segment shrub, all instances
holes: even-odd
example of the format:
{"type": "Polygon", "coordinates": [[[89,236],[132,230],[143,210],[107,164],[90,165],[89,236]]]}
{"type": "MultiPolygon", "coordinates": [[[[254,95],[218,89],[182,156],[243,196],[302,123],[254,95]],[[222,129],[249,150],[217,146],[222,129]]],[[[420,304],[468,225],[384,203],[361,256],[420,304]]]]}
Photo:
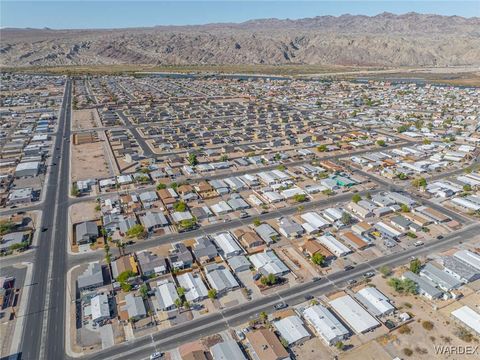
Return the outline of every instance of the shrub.
{"type": "Polygon", "coordinates": [[[424,329],[429,331],[433,329],[434,325],[431,321],[423,321],[422,326],[424,329]]]}
{"type": "Polygon", "coordinates": [[[398,330],[400,334],[407,334],[407,335],[411,333],[411,328],[407,325],[406,324],[401,326],[400,326],[398,330]]]}
{"type": "Polygon", "coordinates": [[[404,355],[408,356],[409,357],[413,355],[413,351],[412,350],[408,348],[404,348],[403,351],[404,355]]]}

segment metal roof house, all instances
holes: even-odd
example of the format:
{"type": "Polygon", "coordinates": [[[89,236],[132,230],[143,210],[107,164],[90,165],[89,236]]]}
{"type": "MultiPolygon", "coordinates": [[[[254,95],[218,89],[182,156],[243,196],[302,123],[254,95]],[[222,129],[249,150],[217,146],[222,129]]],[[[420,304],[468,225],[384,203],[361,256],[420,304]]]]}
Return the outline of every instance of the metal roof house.
{"type": "Polygon", "coordinates": [[[309,332],[305,328],[302,320],[296,315],[292,315],[284,318],[273,323],[274,326],[278,332],[287,342],[289,346],[299,344],[307,340],[311,337],[309,332]]]}
{"type": "Polygon", "coordinates": [[[264,275],[273,274],[278,276],[286,274],[290,271],[286,265],[279,259],[273,250],[269,249],[265,249],[264,251],[250,256],[250,260],[256,269],[264,275]]]}
{"type": "Polygon", "coordinates": [[[377,289],[373,287],[365,287],[359,291],[355,294],[355,298],[372,314],[376,316],[382,316],[387,315],[395,311],[395,307],[390,303],[390,299],[387,297],[377,289]]]}
{"type": "Polygon", "coordinates": [[[206,266],[205,265],[206,277],[211,286],[216,290],[218,294],[224,293],[233,289],[239,287],[238,282],[228,269],[221,265],[217,264],[211,264],[206,266]]]}
{"type": "Polygon", "coordinates": [[[88,243],[97,239],[99,235],[98,228],[97,224],[95,222],[91,221],[87,221],[76,225],[76,240],[77,244],[84,244],[88,243]]]}
{"type": "Polygon", "coordinates": [[[222,342],[215,345],[210,348],[210,351],[214,360],[245,360],[247,359],[240,348],[236,341],[232,340],[228,340],[223,342],[222,342]]]}
{"type": "Polygon", "coordinates": [[[91,308],[92,320],[94,323],[98,323],[110,318],[110,308],[108,298],[106,294],[99,294],[91,299],[91,308]]]}
{"type": "Polygon", "coordinates": [[[454,254],[454,258],[455,257],[461,261],[473,267],[478,270],[480,270],[480,255],[476,254],[471,251],[467,250],[460,250],[454,254]]]}
{"type": "Polygon", "coordinates": [[[453,276],[459,280],[464,283],[468,283],[480,279],[480,271],[466,263],[453,256],[444,256],[443,261],[444,271],[453,276]]]}
{"type": "Polygon", "coordinates": [[[193,274],[189,272],[177,276],[177,280],[180,286],[185,289],[185,297],[187,301],[195,302],[200,301],[208,297],[208,291],[200,276],[197,274],[193,274]]]}
{"type": "Polygon", "coordinates": [[[97,263],[90,263],[87,268],[77,279],[77,286],[80,291],[85,290],[93,289],[104,285],[104,280],[103,276],[102,267],[100,263],[96,262],[97,263]]]}
{"type": "Polygon", "coordinates": [[[431,281],[444,291],[451,291],[458,288],[462,285],[462,282],[446,272],[443,271],[437,267],[430,263],[426,263],[420,272],[420,276],[424,277],[431,281]]]}
{"type": "Polygon", "coordinates": [[[371,315],[365,310],[349,295],[346,295],[330,301],[329,303],[335,311],[335,312],[339,314],[355,332],[359,334],[364,333],[375,328],[381,324],[371,315]]]}
{"type": "Polygon", "coordinates": [[[217,234],[212,237],[215,243],[220,250],[220,252],[223,256],[223,257],[227,259],[233,256],[241,255],[243,252],[242,248],[238,244],[230,233],[231,232],[223,232],[217,234]]]}
{"type": "Polygon", "coordinates": [[[329,234],[327,234],[322,236],[318,237],[318,241],[334,254],[338,257],[346,256],[352,252],[349,248],[339,241],[333,236],[329,234]]]}
{"type": "Polygon", "coordinates": [[[480,314],[472,309],[468,306],[464,306],[452,312],[451,315],[458,320],[464,325],[480,335],[480,314]]]}
{"type": "Polygon", "coordinates": [[[129,319],[133,319],[137,320],[146,317],[147,314],[143,299],[141,297],[135,296],[133,295],[135,294],[130,293],[125,296],[126,305],[125,305],[123,309],[127,311],[129,319]]]}
{"type": "Polygon", "coordinates": [[[315,305],[308,308],[303,312],[303,316],[308,323],[314,328],[316,333],[329,345],[333,345],[349,336],[349,332],[341,322],[336,318],[332,312],[322,305],[315,305]]]}
{"type": "Polygon", "coordinates": [[[266,244],[270,244],[274,242],[274,239],[279,237],[279,235],[269,224],[265,223],[254,228],[255,232],[259,235],[266,244]]]}
{"type": "Polygon", "coordinates": [[[431,300],[440,298],[443,296],[443,292],[435,287],[435,284],[426,278],[417,275],[410,271],[406,271],[402,277],[405,279],[409,279],[416,283],[419,294],[424,296],[431,300]]]}
{"type": "Polygon", "coordinates": [[[166,281],[159,284],[155,291],[157,302],[158,309],[164,311],[172,310],[176,307],[175,302],[179,297],[176,290],[175,286],[171,281],[166,281]]]}

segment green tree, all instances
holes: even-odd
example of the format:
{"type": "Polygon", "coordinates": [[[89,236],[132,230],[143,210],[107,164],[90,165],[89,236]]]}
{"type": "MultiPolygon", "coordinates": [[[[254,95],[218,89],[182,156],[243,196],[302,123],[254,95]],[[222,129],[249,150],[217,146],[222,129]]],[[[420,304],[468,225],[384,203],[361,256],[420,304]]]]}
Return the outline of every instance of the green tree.
{"type": "Polygon", "coordinates": [[[266,312],[262,311],[261,313],[260,311],[259,317],[260,321],[264,323],[268,320],[268,314],[266,312]]]}
{"type": "Polygon", "coordinates": [[[220,159],[220,160],[224,162],[227,161],[228,161],[229,158],[227,154],[225,154],[221,156],[220,159]]]}
{"type": "Polygon", "coordinates": [[[384,140],[377,140],[376,143],[378,146],[384,147],[386,144],[384,140]]]}
{"type": "Polygon", "coordinates": [[[463,186],[463,191],[468,192],[472,191],[472,188],[470,184],[466,184],[464,185],[463,186]]]}
{"type": "Polygon", "coordinates": [[[402,133],[408,131],[408,126],[406,125],[402,125],[397,128],[397,132],[402,133]]]}
{"type": "Polygon", "coordinates": [[[183,287],[179,287],[178,286],[177,291],[178,296],[183,297],[185,295],[185,291],[186,291],[183,287]]]}
{"type": "Polygon", "coordinates": [[[178,188],[178,184],[175,182],[173,182],[169,184],[169,187],[175,190],[178,188]]]}
{"type": "Polygon", "coordinates": [[[139,238],[144,236],[145,232],[144,226],[140,224],[136,224],[126,231],[126,235],[130,238],[139,238]]]}
{"type": "Polygon", "coordinates": [[[273,274],[271,273],[266,276],[262,276],[261,280],[260,278],[261,283],[265,286],[270,286],[274,285],[278,282],[278,278],[273,274]]]}
{"type": "Polygon", "coordinates": [[[208,297],[213,300],[214,299],[217,297],[217,290],[213,288],[208,290],[208,297]]]}
{"type": "Polygon", "coordinates": [[[401,211],[405,213],[408,213],[410,210],[408,206],[408,205],[401,203],[403,204],[400,204],[401,211]]]}
{"type": "Polygon", "coordinates": [[[398,179],[403,180],[405,180],[409,177],[404,173],[398,173],[397,175],[398,179]]]}
{"type": "Polygon", "coordinates": [[[261,221],[260,219],[256,218],[253,220],[253,225],[256,227],[260,226],[262,222],[261,221]]]}
{"type": "Polygon", "coordinates": [[[11,221],[5,221],[0,224],[0,235],[4,235],[8,233],[12,232],[15,227],[14,223],[11,221]]]}
{"type": "Polygon", "coordinates": [[[128,283],[123,282],[121,283],[120,284],[121,289],[125,292],[130,292],[132,288],[132,285],[128,283]]]}
{"type": "Polygon", "coordinates": [[[430,145],[431,144],[431,140],[430,140],[426,138],[424,139],[423,140],[423,144],[426,145],[430,145]]]}
{"type": "Polygon", "coordinates": [[[197,155],[194,153],[190,153],[188,156],[188,163],[192,166],[196,166],[198,163],[197,155]]]}
{"type": "Polygon", "coordinates": [[[174,302],[175,305],[177,309],[181,309],[180,308],[182,305],[182,300],[180,298],[176,298],[174,302]]]}
{"type": "Polygon", "coordinates": [[[174,207],[175,211],[182,212],[186,211],[187,207],[186,203],[182,201],[177,201],[173,206],[173,209],[174,207]]]}
{"type": "Polygon", "coordinates": [[[72,187],[71,188],[71,195],[75,197],[78,197],[80,194],[80,192],[76,183],[73,183],[72,187]]]}
{"type": "Polygon", "coordinates": [[[422,177],[415,178],[417,179],[412,180],[412,185],[417,188],[424,187],[426,187],[427,183],[426,179],[422,177]]]}
{"type": "Polygon", "coordinates": [[[341,219],[341,222],[346,225],[348,225],[352,224],[353,220],[352,216],[347,212],[343,212],[341,219]]]}
{"type": "Polygon", "coordinates": [[[323,265],[325,260],[325,256],[317,252],[318,253],[313,254],[312,258],[311,256],[311,261],[315,264],[321,266],[323,265]]]}
{"type": "Polygon", "coordinates": [[[420,260],[416,258],[416,259],[411,260],[409,266],[410,271],[416,274],[417,274],[420,272],[422,265],[421,261],[420,260]]]}
{"type": "Polygon", "coordinates": [[[148,298],[148,288],[146,284],[145,283],[141,285],[139,289],[139,292],[142,298],[145,300],[148,298]]]}
{"type": "Polygon", "coordinates": [[[361,195],[357,194],[354,194],[352,197],[352,202],[357,203],[362,200],[362,199],[361,195]]]}
{"type": "Polygon", "coordinates": [[[384,265],[379,268],[379,272],[385,277],[386,277],[390,276],[392,272],[391,268],[385,265],[384,265]]]}
{"type": "Polygon", "coordinates": [[[394,288],[394,290],[402,294],[413,294],[413,295],[417,294],[417,287],[416,283],[409,279],[405,279],[403,280],[396,278],[391,278],[387,281],[388,285],[394,288]]]}
{"type": "Polygon", "coordinates": [[[295,194],[294,197],[293,197],[296,202],[304,202],[308,199],[307,198],[305,194],[295,194]]]}
{"type": "Polygon", "coordinates": [[[321,146],[320,144],[317,148],[317,151],[321,152],[325,152],[327,149],[327,145],[323,144],[321,146]]]}
{"type": "Polygon", "coordinates": [[[163,183],[158,183],[156,187],[157,191],[158,190],[166,189],[167,187],[167,185],[163,183]]]}
{"type": "Polygon", "coordinates": [[[335,346],[337,349],[343,351],[345,346],[343,342],[340,341],[336,343],[335,346]]]}

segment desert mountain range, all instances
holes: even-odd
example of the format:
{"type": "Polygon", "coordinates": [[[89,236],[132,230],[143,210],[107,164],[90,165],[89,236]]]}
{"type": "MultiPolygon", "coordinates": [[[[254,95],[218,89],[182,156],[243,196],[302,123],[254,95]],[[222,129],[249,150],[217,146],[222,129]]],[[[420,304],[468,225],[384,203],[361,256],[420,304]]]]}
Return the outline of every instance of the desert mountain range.
{"type": "Polygon", "coordinates": [[[426,15],[414,13],[399,15],[384,13],[375,16],[343,15],[338,17],[324,16],[295,20],[263,19],[234,24],[226,23],[191,26],[160,26],[148,28],[72,30],[32,29],[20,29],[6,28],[1,30],[0,64],[4,66],[34,66],[122,64],[179,65],[206,64],[289,64],[365,66],[433,66],[480,65],[480,18],[465,18],[457,16],[426,15]]]}

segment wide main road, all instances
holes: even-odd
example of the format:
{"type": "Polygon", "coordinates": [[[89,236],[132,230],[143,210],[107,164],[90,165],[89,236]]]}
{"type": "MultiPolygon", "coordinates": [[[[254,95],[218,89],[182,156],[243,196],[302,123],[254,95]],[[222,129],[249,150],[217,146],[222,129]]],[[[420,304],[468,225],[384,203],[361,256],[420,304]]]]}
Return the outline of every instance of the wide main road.
{"type": "Polygon", "coordinates": [[[303,302],[306,295],[324,295],[336,290],[341,289],[347,285],[348,280],[361,278],[363,273],[367,271],[375,271],[380,267],[385,265],[392,268],[407,263],[411,257],[427,256],[433,253],[453,247],[467,239],[474,237],[480,231],[480,223],[474,223],[461,230],[447,235],[441,240],[430,241],[421,247],[412,247],[401,252],[379,257],[364,263],[357,265],[355,269],[350,271],[340,271],[329,275],[316,282],[307,282],[249,302],[208,315],[202,318],[183,323],[171,328],[163,330],[149,336],[147,335],[82,358],[90,360],[122,360],[145,359],[153,352],[159,350],[164,351],[201,337],[222,331],[230,327],[237,326],[257,317],[260,312],[265,311],[269,313],[273,312],[275,304],[283,301],[291,306],[303,302]]]}
{"type": "Polygon", "coordinates": [[[52,151],[53,160],[57,165],[50,167],[50,172],[46,186],[46,194],[43,209],[42,223],[38,241],[38,246],[35,252],[32,281],[20,349],[22,359],[34,360],[41,359],[65,359],[65,329],[64,318],[65,308],[67,241],[68,243],[67,225],[69,177],[69,169],[71,105],[71,96],[72,84],[69,78],[65,86],[65,91],[58,121],[58,127],[54,150],[52,151]]]}

